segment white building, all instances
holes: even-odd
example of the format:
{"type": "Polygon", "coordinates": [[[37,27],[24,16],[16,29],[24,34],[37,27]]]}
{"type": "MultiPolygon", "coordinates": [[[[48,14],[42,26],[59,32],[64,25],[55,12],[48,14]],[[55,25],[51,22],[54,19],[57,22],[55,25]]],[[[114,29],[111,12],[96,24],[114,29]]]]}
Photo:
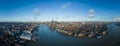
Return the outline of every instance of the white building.
{"type": "Polygon", "coordinates": [[[32,34],[30,33],[22,33],[23,34],[19,37],[22,39],[29,40],[31,40],[32,34]]]}

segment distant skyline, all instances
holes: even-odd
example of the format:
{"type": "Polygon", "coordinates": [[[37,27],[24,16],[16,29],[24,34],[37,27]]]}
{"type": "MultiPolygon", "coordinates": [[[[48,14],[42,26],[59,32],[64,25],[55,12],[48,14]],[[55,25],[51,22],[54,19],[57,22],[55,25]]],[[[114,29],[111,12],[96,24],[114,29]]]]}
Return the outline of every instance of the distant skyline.
{"type": "Polygon", "coordinates": [[[118,0],[0,0],[0,22],[14,21],[17,22],[25,22],[38,21],[42,22],[40,21],[44,22],[42,21],[51,21],[53,19],[56,21],[120,21],[120,5],[119,7],[120,3],[119,3],[120,1],[118,0]]]}

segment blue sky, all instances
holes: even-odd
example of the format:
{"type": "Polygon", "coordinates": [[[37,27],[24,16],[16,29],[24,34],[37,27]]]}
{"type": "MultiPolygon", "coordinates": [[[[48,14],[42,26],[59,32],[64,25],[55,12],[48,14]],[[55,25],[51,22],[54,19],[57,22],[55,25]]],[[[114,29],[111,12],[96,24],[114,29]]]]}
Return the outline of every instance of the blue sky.
{"type": "Polygon", "coordinates": [[[120,1],[118,0],[0,0],[0,21],[20,21],[20,22],[24,21],[22,22],[27,21],[51,21],[53,19],[57,21],[114,21],[116,20],[113,20],[113,17],[118,17],[119,20],[118,21],[120,20],[120,5],[119,7],[120,3],[119,3],[120,1]],[[94,16],[90,18],[91,17],[88,17],[90,12],[88,12],[92,9],[94,11],[93,14],[94,16]],[[34,11],[36,12],[38,13],[34,13],[34,11]]]}

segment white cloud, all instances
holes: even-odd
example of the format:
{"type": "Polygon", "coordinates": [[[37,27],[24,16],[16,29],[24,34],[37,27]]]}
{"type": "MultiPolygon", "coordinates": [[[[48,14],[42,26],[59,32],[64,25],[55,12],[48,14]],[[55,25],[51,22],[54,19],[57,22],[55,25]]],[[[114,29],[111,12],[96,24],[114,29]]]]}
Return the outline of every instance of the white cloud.
{"type": "Polygon", "coordinates": [[[57,17],[55,17],[55,19],[60,19],[57,17]]]}
{"type": "Polygon", "coordinates": [[[120,17],[113,17],[113,20],[116,21],[120,21],[120,17]]]}
{"type": "Polygon", "coordinates": [[[88,18],[93,18],[94,16],[94,9],[90,9],[89,12],[88,18]]]}
{"type": "Polygon", "coordinates": [[[69,16],[65,16],[61,18],[64,18],[62,19],[69,18],[69,16]]]}
{"type": "Polygon", "coordinates": [[[64,9],[70,6],[71,4],[71,2],[68,2],[62,5],[63,10],[64,9]]]}
{"type": "Polygon", "coordinates": [[[37,8],[36,7],[33,11],[34,14],[38,16],[40,13],[39,9],[37,8]]]}

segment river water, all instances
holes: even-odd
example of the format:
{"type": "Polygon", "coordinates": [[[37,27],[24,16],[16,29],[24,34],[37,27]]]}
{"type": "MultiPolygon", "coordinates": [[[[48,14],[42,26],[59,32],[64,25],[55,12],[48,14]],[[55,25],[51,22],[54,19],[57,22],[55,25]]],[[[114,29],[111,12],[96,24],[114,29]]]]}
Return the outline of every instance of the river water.
{"type": "Polygon", "coordinates": [[[55,31],[51,31],[48,26],[47,26],[43,24],[41,24],[38,29],[38,33],[37,31],[39,39],[39,40],[36,41],[38,42],[33,42],[27,43],[27,45],[25,46],[120,46],[120,27],[117,26],[113,24],[109,24],[108,27],[108,34],[110,35],[104,36],[104,37],[99,39],[95,38],[90,39],[88,38],[79,38],[72,36],[67,36],[62,34],[55,31]]]}

